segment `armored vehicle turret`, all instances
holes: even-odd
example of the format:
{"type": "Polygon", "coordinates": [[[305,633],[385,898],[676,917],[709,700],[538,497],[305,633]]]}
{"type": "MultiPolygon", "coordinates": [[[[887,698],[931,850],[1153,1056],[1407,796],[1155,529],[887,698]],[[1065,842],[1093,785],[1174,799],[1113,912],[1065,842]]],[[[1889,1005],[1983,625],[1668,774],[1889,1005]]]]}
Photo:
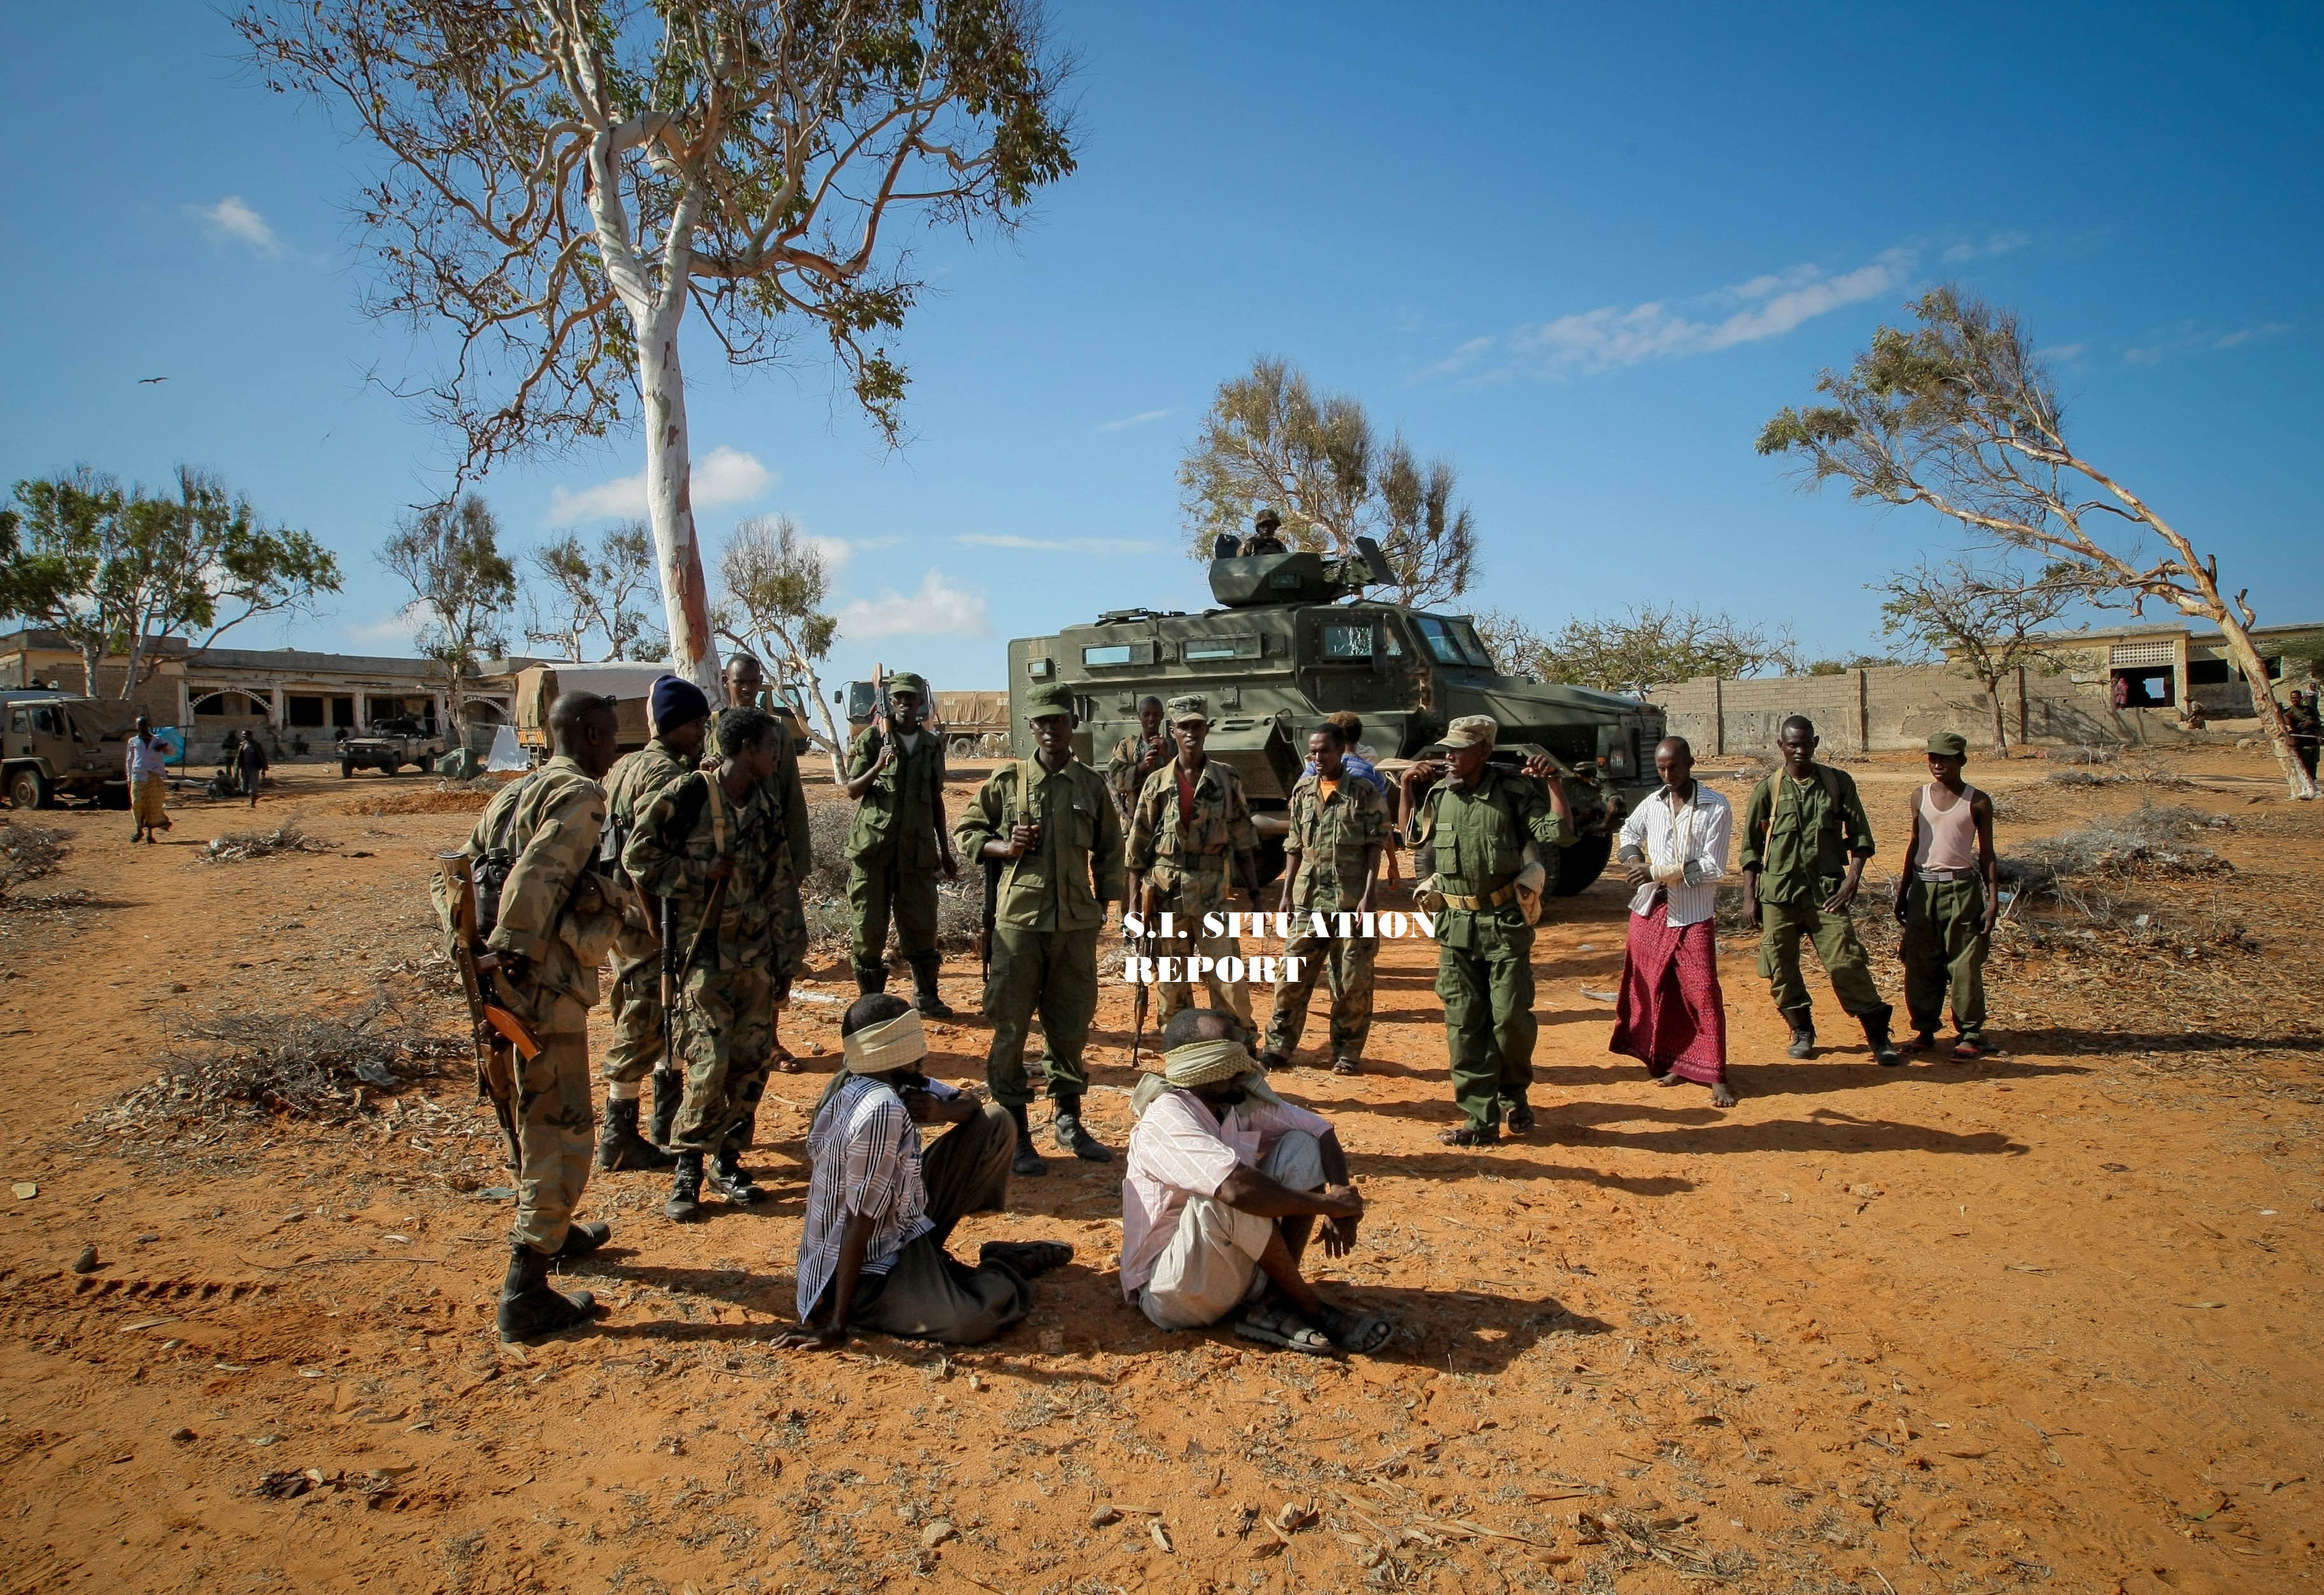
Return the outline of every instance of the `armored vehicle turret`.
{"type": "MultiPolygon", "coordinates": [[[[1639,699],[1499,673],[1469,618],[1363,599],[1362,588],[1389,579],[1376,546],[1358,539],[1358,555],[1340,560],[1305,551],[1215,558],[1209,571],[1216,607],[1196,613],[1136,609],[1103,613],[1094,622],[1008,645],[1013,751],[1021,758],[1033,751],[1020,706],[1030,687],[1062,681],[1075,694],[1087,758],[1102,761],[1120,738],[1137,731],[1136,704],[1143,696],[1204,695],[1213,719],[1207,751],[1237,769],[1257,813],[1284,809],[1305,762],[1307,734],[1326,715],[1351,710],[1364,721],[1364,741],[1386,760],[1416,760],[1437,744],[1452,718],[1482,713],[1499,723],[1497,760],[1545,752],[1563,767],[1582,839],[1554,860],[1554,891],[1578,893],[1601,873],[1629,806],[1654,789],[1653,749],[1664,733],[1661,712],[1639,699]]],[[[1279,867],[1280,853],[1270,846],[1265,875],[1279,867]]]]}

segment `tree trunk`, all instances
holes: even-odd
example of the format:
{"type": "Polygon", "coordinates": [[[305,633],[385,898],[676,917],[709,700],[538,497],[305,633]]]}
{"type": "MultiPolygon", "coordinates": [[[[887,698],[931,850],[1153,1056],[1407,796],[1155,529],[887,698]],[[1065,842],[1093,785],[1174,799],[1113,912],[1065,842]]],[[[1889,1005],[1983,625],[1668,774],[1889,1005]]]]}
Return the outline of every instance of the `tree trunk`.
{"type": "Polygon", "coordinates": [[[2255,710],[2286,779],[2289,793],[2297,799],[2314,799],[2318,788],[2307,774],[2293,748],[2287,716],[2274,696],[2266,668],[2241,620],[2222,604],[2213,618],[2221,629],[2232,658],[2249,686],[2255,710]]]}
{"type": "Polygon", "coordinates": [[[844,755],[848,743],[832,713],[830,703],[824,694],[819,676],[811,662],[795,655],[785,663],[796,677],[803,677],[815,703],[827,746],[834,781],[836,785],[844,783],[844,755]]]}
{"type": "Polygon", "coordinates": [[[1997,757],[2006,760],[2010,757],[2010,749],[2006,735],[2004,709],[2000,693],[2000,683],[1997,678],[1986,682],[1993,722],[1994,745],[1997,757]]]}
{"type": "Polygon", "coordinates": [[[682,281],[645,317],[640,317],[640,381],[647,444],[646,484],[649,517],[656,549],[674,669],[714,696],[719,692],[720,660],[709,615],[706,579],[690,501],[690,446],[678,338],[686,290],[682,281]]]}

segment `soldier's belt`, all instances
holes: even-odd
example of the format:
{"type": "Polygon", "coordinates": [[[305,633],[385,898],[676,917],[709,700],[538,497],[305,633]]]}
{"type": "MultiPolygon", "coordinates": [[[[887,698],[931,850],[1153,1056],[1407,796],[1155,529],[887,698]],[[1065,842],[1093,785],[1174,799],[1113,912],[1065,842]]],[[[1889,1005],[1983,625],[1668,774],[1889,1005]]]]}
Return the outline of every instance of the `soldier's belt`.
{"type": "Polygon", "coordinates": [[[1979,872],[1973,869],[1950,869],[1936,870],[1916,867],[1914,871],[1914,876],[1921,880],[1937,882],[1975,880],[1979,878],[1979,872]]]}
{"type": "Polygon", "coordinates": [[[1497,890],[1480,896],[1464,896],[1450,893],[1442,894],[1444,906],[1471,912],[1489,910],[1514,900],[1517,894],[1517,886],[1512,881],[1497,890]]]}

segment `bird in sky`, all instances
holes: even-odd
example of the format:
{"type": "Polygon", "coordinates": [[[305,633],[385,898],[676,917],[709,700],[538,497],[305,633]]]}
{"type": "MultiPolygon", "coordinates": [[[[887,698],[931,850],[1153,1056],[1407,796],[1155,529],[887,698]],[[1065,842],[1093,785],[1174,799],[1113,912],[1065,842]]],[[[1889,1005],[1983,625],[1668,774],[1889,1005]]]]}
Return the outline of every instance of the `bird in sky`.
{"type": "Polygon", "coordinates": [[[137,385],[148,385],[156,384],[167,382],[170,378],[166,375],[161,375],[139,379],[137,385]]]}

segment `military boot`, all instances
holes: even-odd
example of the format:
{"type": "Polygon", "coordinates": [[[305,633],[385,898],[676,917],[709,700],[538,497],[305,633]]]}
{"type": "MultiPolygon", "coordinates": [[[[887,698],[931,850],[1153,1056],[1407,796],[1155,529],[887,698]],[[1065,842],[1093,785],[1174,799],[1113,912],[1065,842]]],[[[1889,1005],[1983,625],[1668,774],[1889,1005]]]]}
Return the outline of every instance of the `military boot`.
{"type": "Polygon", "coordinates": [[[684,1075],[676,1070],[657,1069],[651,1072],[653,1100],[648,1139],[658,1148],[666,1148],[670,1140],[676,1117],[682,1103],[684,1089],[684,1075]]]}
{"type": "Polygon", "coordinates": [[[671,1167],[675,1158],[641,1137],[639,1132],[640,1103],[636,1098],[607,1101],[596,1155],[597,1168],[606,1172],[631,1170],[657,1171],[671,1167]]]}
{"type": "Polygon", "coordinates": [[[868,967],[858,964],[853,967],[860,995],[867,995],[883,991],[886,986],[887,972],[884,964],[868,967]]]}
{"type": "Polygon", "coordinates": [[[698,1151],[682,1151],[677,1155],[671,1193],[665,1205],[665,1216],[676,1222],[690,1222],[699,1215],[704,1167],[704,1156],[698,1151]]]}
{"type": "Polygon", "coordinates": [[[585,1290],[564,1295],[548,1285],[549,1258],[521,1241],[512,1245],[512,1256],[497,1312],[498,1332],[503,1343],[514,1343],[571,1329],[589,1321],[594,1314],[594,1297],[585,1290]]]}
{"type": "Polygon", "coordinates": [[[1860,1016],[1867,1041],[1876,1062],[1881,1066],[1903,1066],[1906,1062],[1890,1038],[1890,1027],[1894,1007],[1885,1006],[1876,1011],[1860,1016]]]}
{"type": "Polygon", "coordinates": [[[1008,1110],[1016,1129],[1015,1148],[1011,1167],[1012,1174],[1023,1177],[1043,1177],[1048,1172],[1035,1145],[1025,1105],[1016,1105],[1008,1110]]]}
{"type": "Polygon", "coordinates": [[[1812,1007],[1803,1005],[1796,1008],[1778,1010],[1790,1027],[1790,1043],[1787,1049],[1787,1056],[1800,1060],[1812,1056],[1815,1049],[1815,1037],[1812,1007]]]}
{"type": "Polygon", "coordinates": [[[1082,1160],[1102,1164],[1112,1161],[1113,1153],[1089,1133],[1080,1118],[1081,1096],[1061,1096],[1056,1099],[1053,1122],[1056,1138],[1060,1147],[1082,1160]]]}
{"type": "Polygon", "coordinates": [[[711,1192],[728,1203],[745,1205],[760,1202],[766,1194],[741,1166],[742,1153],[748,1145],[751,1120],[748,1117],[736,1120],[708,1163],[707,1182],[711,1192]]]}
{"type": "Polygon", "coordinates": [[[562,1258],[587,1256],[598,1250],[610,1240],[610,1225],[603,1222],[573,1221],[569,1223],[566,1239],[554,1256],[562,1258]]]}
{"type": "Polygon", "coordinates": [[[954,1018],[954,1011],[941,999],[938,975],[940,962],[938,955],[929,954],[914,959],[911,965],[914,983],[913,1007],[925,1017],[941,1019],[954,1018]]]}

